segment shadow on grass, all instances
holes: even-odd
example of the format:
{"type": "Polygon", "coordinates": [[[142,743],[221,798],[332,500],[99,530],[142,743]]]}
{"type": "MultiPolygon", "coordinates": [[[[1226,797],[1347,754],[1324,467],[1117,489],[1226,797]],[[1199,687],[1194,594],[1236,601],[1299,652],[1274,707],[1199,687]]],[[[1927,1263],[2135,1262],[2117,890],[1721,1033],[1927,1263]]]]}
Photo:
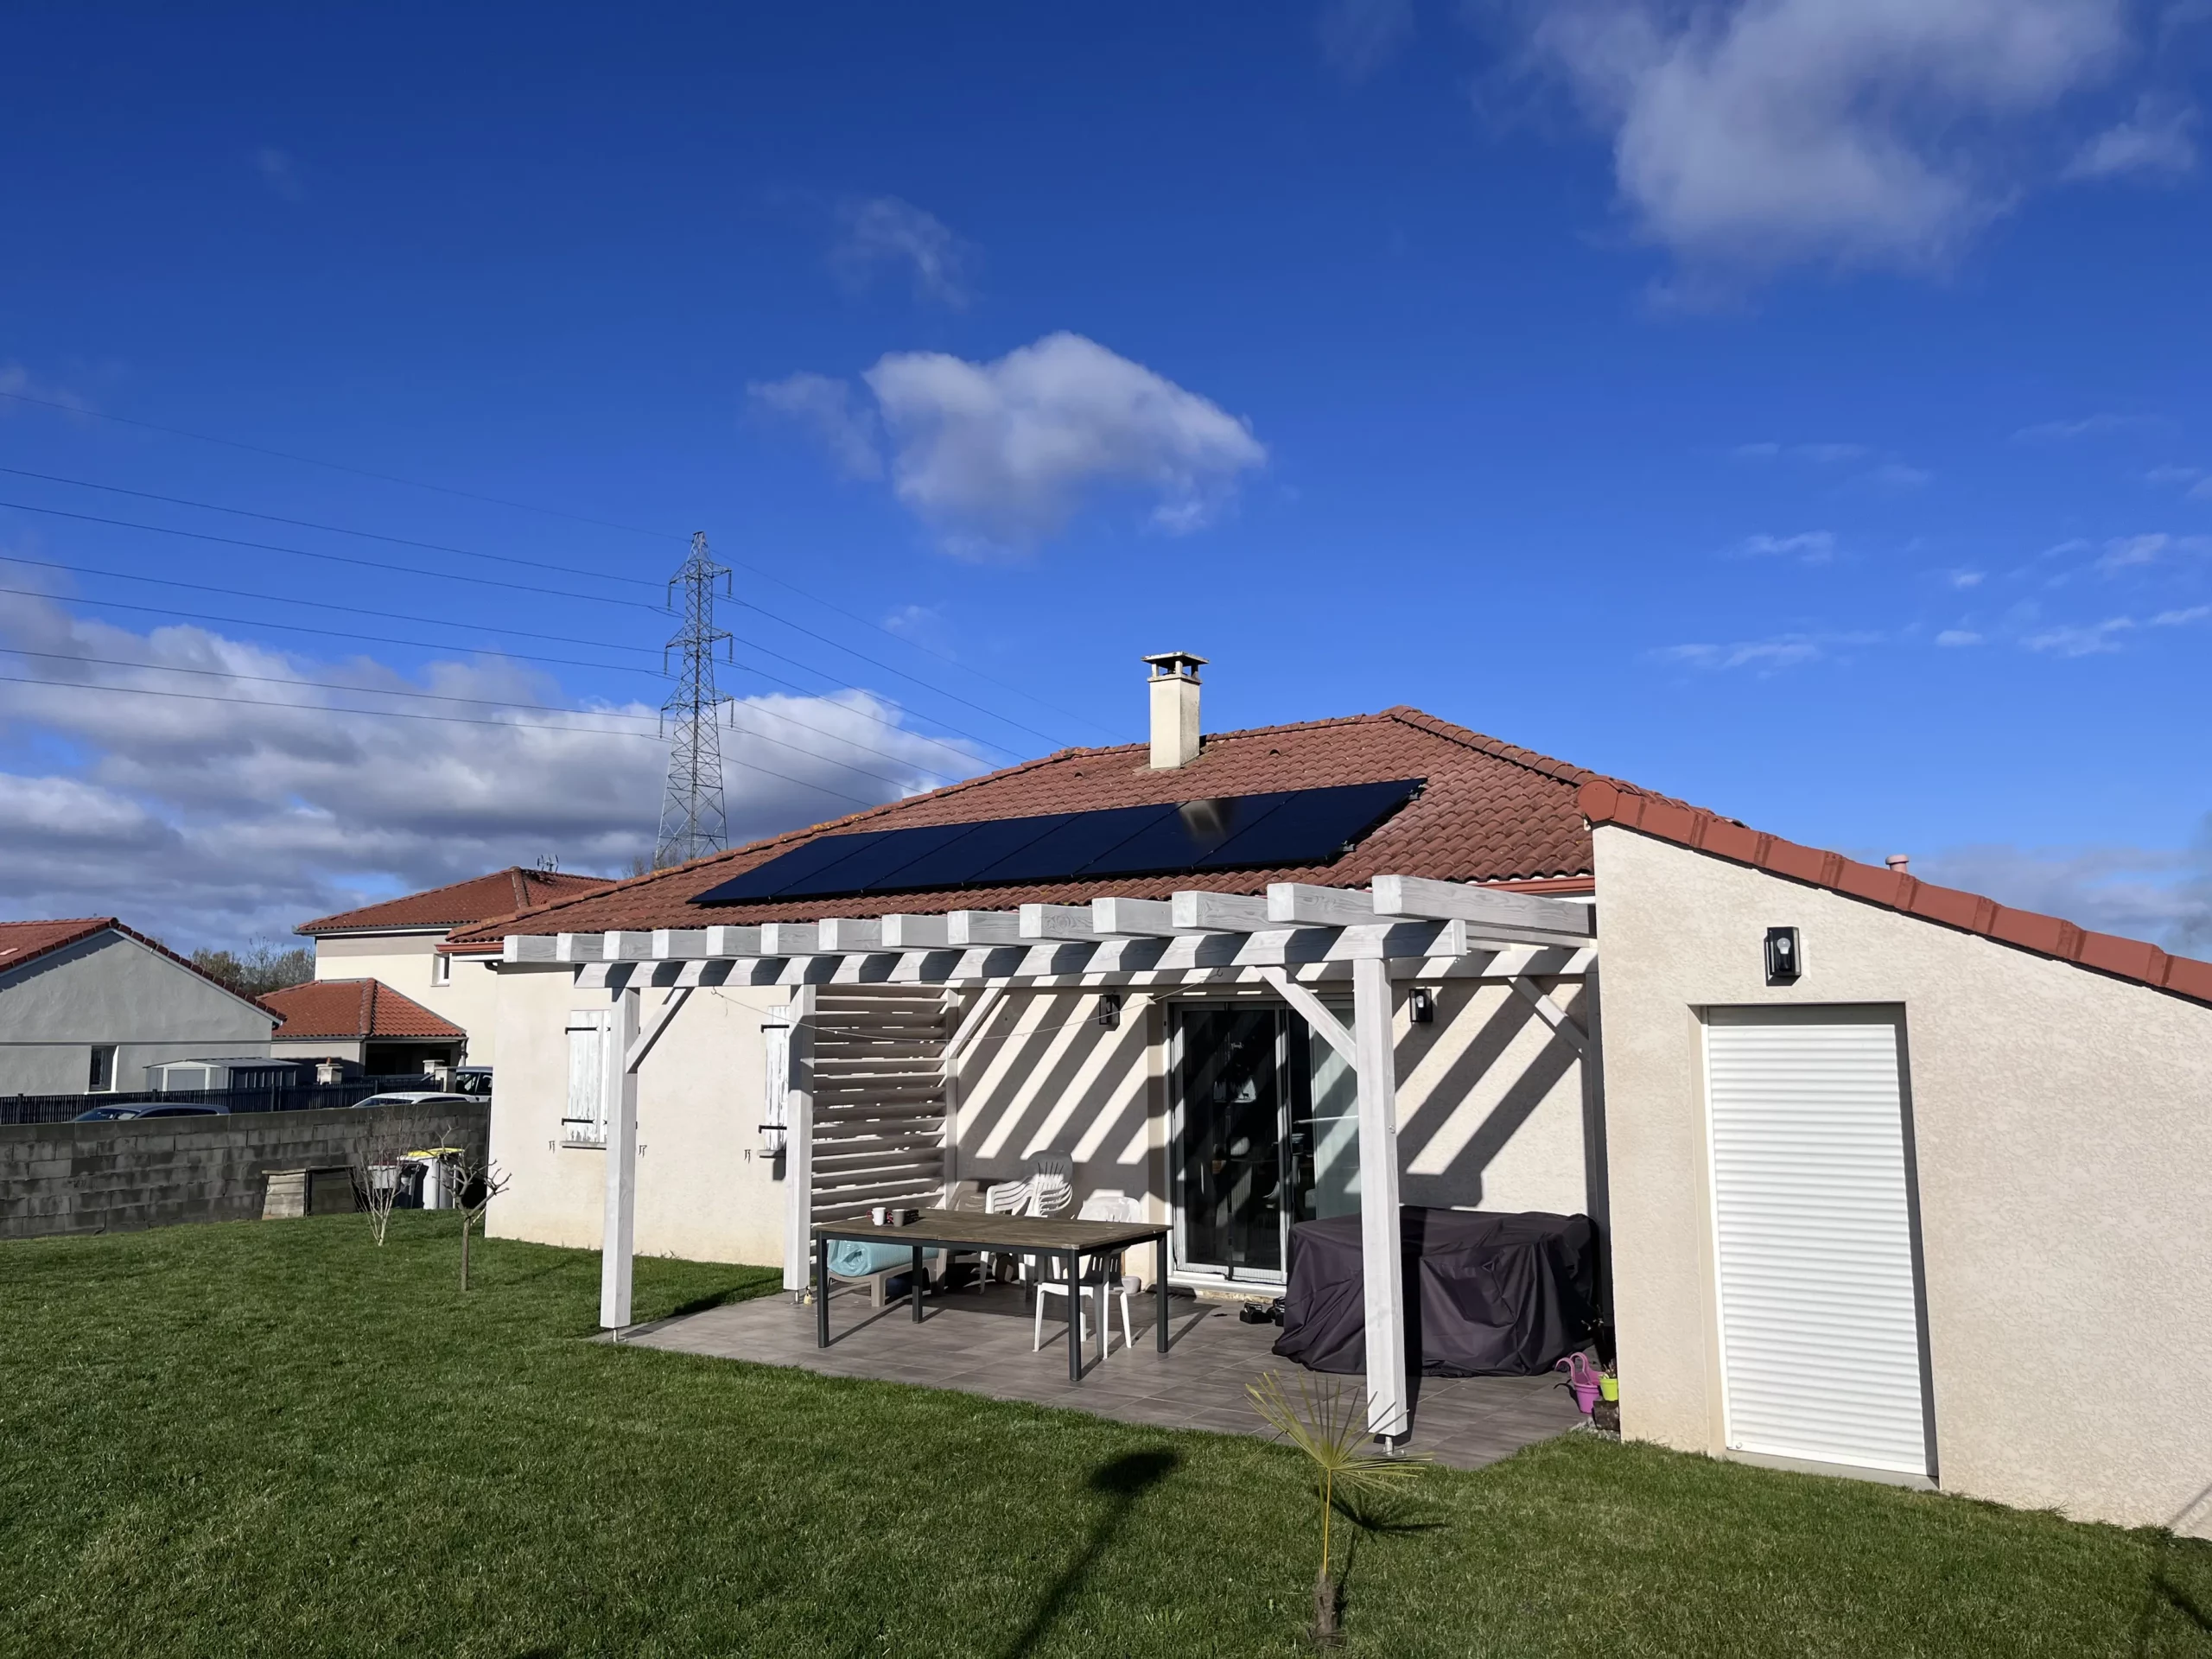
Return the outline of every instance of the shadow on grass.
{"type": "Polygon", "coordinates": [[[1126,1522],[1138,1499],[1179,1466],[1180,1456],[1171,1449],[1157,1448],[1126,1453],[1108,1461],[1092,1472],[1085,1485],[1108,1500],[1076,1560],[1064,1573],[1039,1604],[1030,1622],[1005,1650],[1005,1659],[1019,1659],[1033,1652],[1073,1594],[1081,1587],[1096,1561],[1126,1522]]]}

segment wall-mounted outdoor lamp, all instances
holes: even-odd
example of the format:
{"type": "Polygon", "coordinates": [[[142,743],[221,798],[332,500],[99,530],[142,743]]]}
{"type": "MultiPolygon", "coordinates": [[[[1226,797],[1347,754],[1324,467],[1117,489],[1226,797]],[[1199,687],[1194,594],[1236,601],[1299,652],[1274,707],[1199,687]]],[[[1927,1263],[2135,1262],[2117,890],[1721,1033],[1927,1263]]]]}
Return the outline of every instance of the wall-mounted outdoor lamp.
{"type": "Polygon", "coordinates": [[[1435,1018],[1435,1004],[1433,993],[1429,988],[1416,986],[1410,988],[1408,999],[1408,1006],[1410,1022],[1415,1025],[1433,1024],[1435,1018]]]}
{"type": "Polygon", "coordinates": [[[1802,954],[1798,930],[1794,927],[1770,927],[1766,931],[1764,944],[1764,963],[1766,983],[1770,986],[1789,985],[1796,982],[1802,974],[1802,954]]]}
{"type": "Polygon", "coordinates": [[[1120,994],[1102,994],[1098,1000],[1097,1023],[1100,1027],[1109,1030],[1117,1029],[1120,1024],[1123,999],[1120,994]]]}

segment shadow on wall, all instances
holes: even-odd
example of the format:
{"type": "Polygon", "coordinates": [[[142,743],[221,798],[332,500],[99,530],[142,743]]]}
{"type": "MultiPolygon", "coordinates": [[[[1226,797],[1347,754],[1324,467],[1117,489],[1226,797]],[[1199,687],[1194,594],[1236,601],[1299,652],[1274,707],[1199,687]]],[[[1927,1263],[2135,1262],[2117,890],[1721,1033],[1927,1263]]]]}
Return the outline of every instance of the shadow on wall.
{"type": "MultiPolygon", "coordinates": [[[[1438,997],[1434,1024],[1400,1027],[1397,1050],[1403,1201],[1418,1205],[1473,1207],[1485,1201],[1486,1176],[1507,1153],[1514,1174],[1505,1201],[1516,1208],[1586,1209],[1579,1057],[1522,997],[1505,985],[1447,985],[1438,997]]],[[[962,1179],[1021,1179],[1039,1153],[1061,1153],[1076,1160],[1077,1191],[1114,1190],[1135,1196],[1158,1192],[1161,1172],[1149,1154],[1149,1117],[1154,1108],[1149,1043],[1166,1040],[1166,1006],[1138,993],[1127,997],[1116,1030],[1097,1024],[1098,996],[1093,992],[1050,991],[1007,995],[995,1010],[963,1060],[957,1167],[962,1179]]],[[[1585,1006],[1579,982],[1543,987],[1580,1025],[1585,1006]]]]}

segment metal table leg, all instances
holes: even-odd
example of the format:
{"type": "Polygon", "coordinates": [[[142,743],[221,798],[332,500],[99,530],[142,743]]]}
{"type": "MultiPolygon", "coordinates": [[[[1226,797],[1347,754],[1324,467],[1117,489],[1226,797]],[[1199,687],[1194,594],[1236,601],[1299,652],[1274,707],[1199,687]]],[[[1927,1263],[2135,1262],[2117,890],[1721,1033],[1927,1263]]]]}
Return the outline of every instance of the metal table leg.
{"type": "Polygon", "coordinates": [[[1081,1343],[1082,1311],[1080,1300],[1082,1288],[1077,1281],[1078,1258],[1075,1252],[1065,1252],[1063,1256],[1069,1291],[1068,1300],[1070,1321],[1068,1337],[1069,1377],[1071,1383],[1080,1383],[1083,1376],[1083,1357],[1081,1343]]]}
{"type": "Polygon", "coordinates": [[[912,1248],[910,1277],[912,1322],[918,1324],[924,1320],[924,1293],[925,1275],[924,1250],[918,1244],[912,1248]]]}
{"type": "Polygon", "coordinates": [[[1170,1345],[1167,1272],[1168,1241],[1164,1233],[1156,1240],[1155,1313],[1156,1345],[1158,1352],[1167,1353],[1170,1345]]]}
{"type": "Polygon", "coordinates": [[[814,1278],[817,1332],[817,1348],[830,1345],[828,1256],[830,1241],[817,1236],[814,1242],[814,1278]]]}

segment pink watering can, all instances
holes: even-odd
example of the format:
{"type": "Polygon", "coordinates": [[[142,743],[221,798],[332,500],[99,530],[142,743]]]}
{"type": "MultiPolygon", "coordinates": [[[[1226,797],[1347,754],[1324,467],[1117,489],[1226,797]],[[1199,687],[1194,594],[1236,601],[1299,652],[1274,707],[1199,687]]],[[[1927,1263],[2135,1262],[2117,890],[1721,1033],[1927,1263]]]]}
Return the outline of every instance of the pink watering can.
{"type": "Polygon", "coordinates": [[[1578,1352],[1558,1361],[1554,1368],[1568,1372],[1568,1384],[1580,1413],[1589,1415],[1600,1395],[1601,1375],[1585,1355],[1578,1352]]]}

